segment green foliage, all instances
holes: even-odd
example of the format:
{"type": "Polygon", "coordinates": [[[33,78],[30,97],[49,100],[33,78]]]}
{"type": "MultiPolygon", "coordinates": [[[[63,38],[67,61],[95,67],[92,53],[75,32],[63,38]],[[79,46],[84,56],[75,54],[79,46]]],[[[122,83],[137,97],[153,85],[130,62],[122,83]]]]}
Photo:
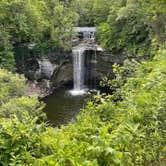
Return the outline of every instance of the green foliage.
{"type": "Polygon", "coordinates": [[[45,145],[43,140],[47,135],[47,133],[46,128],[44,124],[36,124],[36,120],[32,119],[33,118],[28,117],[22,122],[21,122],[15,117],[16,118],[8,119],[0,118],[0,127],[1,125],[0,132],[0,155],[1,161],[0,159],[0,164],[5,166],[8,165],[31,165],[31,163],[35,163],[35,159],[41,157],[45,155],[49,155],[52,151],[50,141],[49,144],[50,147],[48,147],[46,142],[45,145]]]}
{"type": "Polygon", "coordinates": [[[45,114],[41,111],[44,105],[35,98],[31,98],[22,96],[25,92],[25,79],[18,75],[14,75],[6,71],[1,69],[0,72],[0,165],[4,166],[9,165],[23,165],[25,162],[27,166],[30,163],[35,162],[34,158],[37,158],[41,156],[50,154],[52,151],[51,147],[48,147],[46,143],[44,144],[42,143],[45,141],[40,139],[47,135],[46,126],[44,123],[38,124],[45,119],[45,114]]]}
{"type": "Polygon", "coordinates": [[[25,78],[22,76],[18,75],[14,75],[11,73],[4,70],[0,69],[0,105],[7,101],[11,98],[18,97],[22,96],[25,92],[25,78]]]}
{"type": "Polygon", "coordinates": [[[138,1],[134,0],[128,0],[126,1],[120,0],[116,1],[112,1],[109,14],[107,21],[99,25],[98,30],[99,29],[98,38],[102,46],[108,50],[116,53],[122,52],[126,53],[130,55],[145,56],[154,55],[155,51],[158,50],[158,47],[165,43],[165,21],[166,7],[164,1],[155,1],[155,0],[150,3],[146,1],[142,0],[138,1]]]}
{"type": "Polygon", "coordinates": [[[109,93],[114,94],[116,95],[112,95],[112,99],[113,97],[114,101],[119,100],[121,100],[121,91],[118,93],[119,88],[123,86],[126,82],[128,78],[133,77],[135,76],[136,72],[140,66],[140,63],[138,62],[134,59],[128,60],[130,59],[126,59],[123,64],[123,66],[121,66],[117,64],[112,65],[113,70],[115,77],[114,79],[109,79],[109,77],[105,76],[100,82],[100,86],[104,88],[108,89],[109,93]]]}
{"type": "Polygon", "coordinates": [[[113,94],[102,97],[102,95],[94,96],[93,100],[88,102],[86,107],[78,116],[75,122],[70,123],[68,126],[61,126],[61,129],[54,129],[43,124],[38,122],[41,118],[40,111],[43,107],[36,99],[24,97],[10,99],[1,104],[0,109],[0,165],[36,165],[79,166],[97,166],[120,165],[139,165],[143,166],[148,165],[165,165],[165,131],[166,127],[165,123],[166,93],[166,60],[165,51],[160,51],[153,61],[145,62],[133,66],[127,61],[123,67],[115,65],[114,70],[117,76],[116,81],[121,83],[113,94]],[[129,77],[124,81],[123,76],[126,70],[129,77]],[[121,100],[115,100],[115,97],[121,95],[121,100]]]}
{"type": "Polygon", "coordinates": [[[12,51],[12,47],[10,43],[10,37],[8,33],[4,30],[1,30],[0,33],[0,68],[3,68],[13,71],[15,70],[14,66],[15,62],[14,61],[14,57],[12,51]]]}
{"type": "Polygon", "coordinates": [[[110,2],[112,1],[108,0],[78,0],[74,0],[71,6],[79,15],[78,25],[81,26],[94,26],[102,22],[105,22],[109,13],[109,9],[111,4],[110,2]]]}
{"type": "Polygon", "coordinates": [[[62,5],[58,5],[60,6],[55,6],[53,10],[52,23],[51,22],[52,26],[51,37],[55,43],[58,43],[59,47],[63,47],[64,50],[68,50],[71,49],[71,38],[72,40],[74,33],[73,26],[74,20],[75,22],[77,18],[77,14],[69,9],[62,5]]]}
{"type": "Polygon", "coordinates": [[[1,10],[1,14],[2,16],[0,21],[10,33],[14,42],[19,42],[17,43],[24,42],[32,41],[36,40],[41,37],[41,36],[45,29],[47,25],[47,20],[45,20],[44,14],[44,10],[46,10],[46,5],[44,1],[36,1],[38,0],[33,1],[25,0],[21,0],[17,1],[17,0],[10,1],[2,0],[0,4],[1,10]]]}
{"type": "Polygon", "coordinates": [[[62,3],[57,0],[48,0],[50,1],[44,0],[14,0],[10,1],[6,0],[0,0],[0,12],[1,10],[0,17],[0,66],[7,69],[12,70],[14,69],[14,59],[12,47],[16,48],[17,47],[23,44],[34,44],[39,53],[44,50],[45,51],[49,50],[54,51],[59,49],[64,50],[69,50],[71,47],[71,40],[74,34],[73,27],[78,17],[76,13],[63,3],[62,3]]]}
{"type": "Polygon", "coordinates": [[[89,25],[100,24],[99,28],[98,38],[102,45],[112,52],[125,52],[129,54],[140,55],[148,55],[153,54],[162,46],[164,50],[159,50],[156,56],[151,61],[139,63],[135,61],[125,61],[122,67],[115,64],[113,68],[115,75],[115,79],[109,80],[106,76],[103,80],[102,85],[110,88],[113,93],[108,95],[99,94],[94,96],[92,100],[88,102],[86,106],[77,117],[76,121],[72,122],[67,126],[61,126],[61,128],[51,128],[44,123],[45,115],[42,111],[44,105],[35,98],[26,97],[26,81],[24,77],[16,74],[15,75],[0,68],[0,165],[4,166],[9,165],[17,166],[38,165],[43,166],[47,165],[54,166],[135,166],[161,166],[166,164],[165,160],[166,144],[166,111],[166,54],[164,46],[165,38],[165,0],[152,0],[152,4],[144,0],[116,0],[102,1],[98,0],[88,1],[75,1],[39,0],[15,0],[11,1],[7,0],[0,0],[0,27],[2,27],[0,31],[0,67],[12,70],[13,63],[12,46],[25,42],[33,42],[37,43],[37,49],[42,45],[48,48],[61,48],[66,49],[70,48],[70,43],[72,28],[77,19],[77,15],[73,10],[77,11],[80,15],[80,25],[89,25]],[[82,18],[86,15],[86,19],[82,18]]]}
{"type": "Polygon", "coordinates": [[[10,101],[6,103],[1,106],[0,118],[14,118],[15,116],[17,117],[19,121],[24,122],[25,119],[28,118],[32,118],[36,117],[41,120],[44,120],[45,118],[45,116],[43,112],[42,114],[43,105],[40,104],[38,100],[34,98],[25,97],[21,97],[19,98],[11,99],[10,101]]]}

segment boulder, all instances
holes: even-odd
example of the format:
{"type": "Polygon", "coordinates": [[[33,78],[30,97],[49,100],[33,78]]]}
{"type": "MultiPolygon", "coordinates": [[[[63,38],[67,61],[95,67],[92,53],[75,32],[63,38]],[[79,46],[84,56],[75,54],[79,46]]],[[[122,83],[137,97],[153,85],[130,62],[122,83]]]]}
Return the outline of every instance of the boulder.
{"type": "Polygon", "coordinates": [[[73,65],[70,63],[64,63],[61,65],[56,69],[55,69],[53,74],[51,78],[51,84],[53,88],[57,88],[65,84],[69,84],[68,83],[73,81],[73,65]]]}

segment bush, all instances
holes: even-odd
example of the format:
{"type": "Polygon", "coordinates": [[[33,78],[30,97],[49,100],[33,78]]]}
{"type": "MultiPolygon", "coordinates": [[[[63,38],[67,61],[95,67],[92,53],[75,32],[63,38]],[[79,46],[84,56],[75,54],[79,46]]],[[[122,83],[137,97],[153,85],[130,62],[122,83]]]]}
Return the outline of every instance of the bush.
{"type": "Polygon", "coordinates": [[[0,31],[0,68],[2,68],[7,69],[11,71],[15,71],[15,63],[14,56],[12,50],[12,46],[10,42],[10,36],[8,32],[4,31],[4,27],[3,29],[0,25],[1,30],[0,31]]]}
{"type": "Polygon", "coordinates": [[[119,87],[114,94],[103,97],[99,95],[94,96],[94,100],[88,102],[86,107],[78,116],[75,122],[70,123],[68,126],[63,126],[59,129],[55,129],[48,127],[43,123],[37,123],[38,119],[38,113],[32,113],[37,105],[39,111],[42,107],[36,100],[23,97],[11,100],[3,104],[0,108],[1,115],[0,122],[0,165],[39,165],[43,166],[47,165],[54,166],[111,166],[125,165],[132,166],[138,165],[143,166],[157,165],[160,166],[165,165],[165,155],[166,145],[165,132],[166,124],[165,126],[166,92],[166,55],[164,51],[162,51],[155,57],[153,61],[144,62],[135,68],[135,76],[127,79],[119,87]],[[121,94],[121,100],[114,100],[114,96],[121,94]],[[8,115],[8,111],[11,113],[8,115]]]}
{"type": "Polygon", "coordinates": [[[41,156],[50,154],[51,148],[53,146],[48,147],[46,143],[44,144],[44,140],[42,140],[47,132],[46,124],[42,122],[46,117],[42,111],[44,104],[40,103],[37,98],[31,98],[23,96],[25,93],[25,78],[19,75],[15,75],[11,73],[1,69],[0,72],[0,102],[1,100],[0,107],[0,165],[4,166],[9,165],[21,165],[24,163],[28,164],[34,162],[36,157],[37,158],[41,156]]]}
{"type": "Polygon", "coordinates": [[[165,122],[166,78],[166,59],[165,52],[161,52],[160,55],[156,56],[152,62],[143,62],[138,68],[136,72],[136,77],[128,78],[126,83],[116,91],[121,94],[122,100],[114,102],[111,95],[104,98],[96,96],[97,102],[89,102],[87,106],[78,117],[76,122],[71,124],[67,127],[65,127],[60,131],[62,135],[65,134],[65,138],[59,140],[59,145],[53,159],[60,164],[58,165],[97,165],[101,166],[114,165],[164,165],[165,163],[164,159],[165,149],[165,122]],[[60,159],[56,155],[62,155],[60,159]]]}
{"type": "Polygon", "coordinates": [[[0,105],[12,98],[22,96],[25,92],[26,87],[25,85],[25,81],[26,81],[24,77],[16,74],[14,75],[11,73],[5,70],[0,69],[0,105]]]}

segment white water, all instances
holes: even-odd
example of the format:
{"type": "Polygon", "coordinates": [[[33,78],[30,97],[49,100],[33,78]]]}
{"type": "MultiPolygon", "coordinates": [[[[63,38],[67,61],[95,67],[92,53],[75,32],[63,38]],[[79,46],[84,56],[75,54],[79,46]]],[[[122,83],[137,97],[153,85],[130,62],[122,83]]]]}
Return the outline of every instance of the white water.
{"type": "Polygon", "coordinates": [[[91,39],[95,37],[96,29],[95,27],[77,27],[75,28],[78,33],[82,33],[83,34],[83,38],[86,39],[91,39]]]}
{"type": "MultiPolygon", "coordinates": [[[[85,80],[89,80],[88,79],[83,77],[85,77],[85,70],[84,63],[85,59],[84,55],[84,51],[87,50],[88,47],[86,47],[85,46],[85,42],[87,46],[88,46],[89,43],[86,41],[90,41],[90,44],[94,40],[96,31],[96,28],[94,27],[76,27],[76,31],[83,34],[83,39],[85,39],[84,44],[84,45],[76,48],[73,48],[73,74],[74,80],[73,78],[74,84],[74,89],[69,92],[73,95],[82,95],[86,93],[87,91],[87,89],[85,89],[85,85],[84,84],[85,80]]],[[[96,54],[95,57],[94,62],[97,63],[96,58],[96,54]]],[[[96,47],[98,47],[99,46],[95,46],[95,51],[97,50],[96,47]]],[[[96,84],[95,80],[94,83],[96,84]]]]}
{"type": "Polygon", "coordinates": [[[39,68],[39,72],[45,77],[49,79],[50,79],[52,75],[54,70],[56,67],[55,65],[51,63],[48,59],[44,58],[42,60],[38,61],[40,67],[39,68]]]}
{"type": "Polygon", "coordinates": [[[84,86],[84,69],[85,71],[84,66],[84,52],[85,50],[82,46],[81,48],[77,48],[73,49],[73,69],[74,85],[74,89],[69,92],[73,95],[82,95],[86,93],[86,90],[84,86]]]}

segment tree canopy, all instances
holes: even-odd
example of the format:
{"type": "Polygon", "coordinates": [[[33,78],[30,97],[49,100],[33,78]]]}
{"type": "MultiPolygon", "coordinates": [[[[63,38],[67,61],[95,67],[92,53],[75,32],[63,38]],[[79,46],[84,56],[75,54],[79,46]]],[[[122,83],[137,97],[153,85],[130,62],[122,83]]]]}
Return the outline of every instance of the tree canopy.
{"type": "Polygon", "coordinates": [[[98,0],[67,0],[63,1],[53,0],[14,0],[10,1],[6,0],[1,0],[0,5],[0,36],[1,40],[0,47],[0,61],[1,67],[11,69],[14,64],[13,48],[24,43],[34,43],[39,52],[43,50],[42,49],[55,51],[60,49],[63,50],[71,50],[72,39],[76,33],[72,30],[74,26],[97,26],[98,28],[97,38],[99,44],[107,50],[113,53],[120,53],[137,56],[153,56],[158,49],[165,44],[166,32],[165,33],[166,11],[166,5],[164,0],[152,0],[151,2],[144,0],[98,0]]]}
{"type": "Polygon", "coordinates": [[[73,29],[74,25],[76,22],[78,17],[75,11],[70,10],[70,8],[63,3],[56,0],[14,0],[10,1],[6,0],[2,0],[0,3],[0,40],[1,38],[0,45],[0,66],[6,68],[11,69],[11,65],[13,67],[14,63],[13,52],[12,48],[19,46],[20,44],[24,44],[33,43],[39,48],[47,44],[48,49],[54,50],[59,49],[68,50],[71,46],[71,40],[74,34],[73,29]]]}
{"type": "Polygon", "coordinates": [[[99,24],[99,32],[98,37],[101,45],[107,49],[112,52],[123,52],[127,53],[131,55],[142,56],[149,56],[154,54],[155,50],[158,50],[159,47],[165,44],[165,39],[166,35],[165,28],[166,5],[164,1],[160,0],[158,1],[154,0],[150,2],[142,0],[139,1],[135,0],[126,0],[128,1],[120,0],[116,1],[112,1],[109,14],[106,22],[99,24]]]}

